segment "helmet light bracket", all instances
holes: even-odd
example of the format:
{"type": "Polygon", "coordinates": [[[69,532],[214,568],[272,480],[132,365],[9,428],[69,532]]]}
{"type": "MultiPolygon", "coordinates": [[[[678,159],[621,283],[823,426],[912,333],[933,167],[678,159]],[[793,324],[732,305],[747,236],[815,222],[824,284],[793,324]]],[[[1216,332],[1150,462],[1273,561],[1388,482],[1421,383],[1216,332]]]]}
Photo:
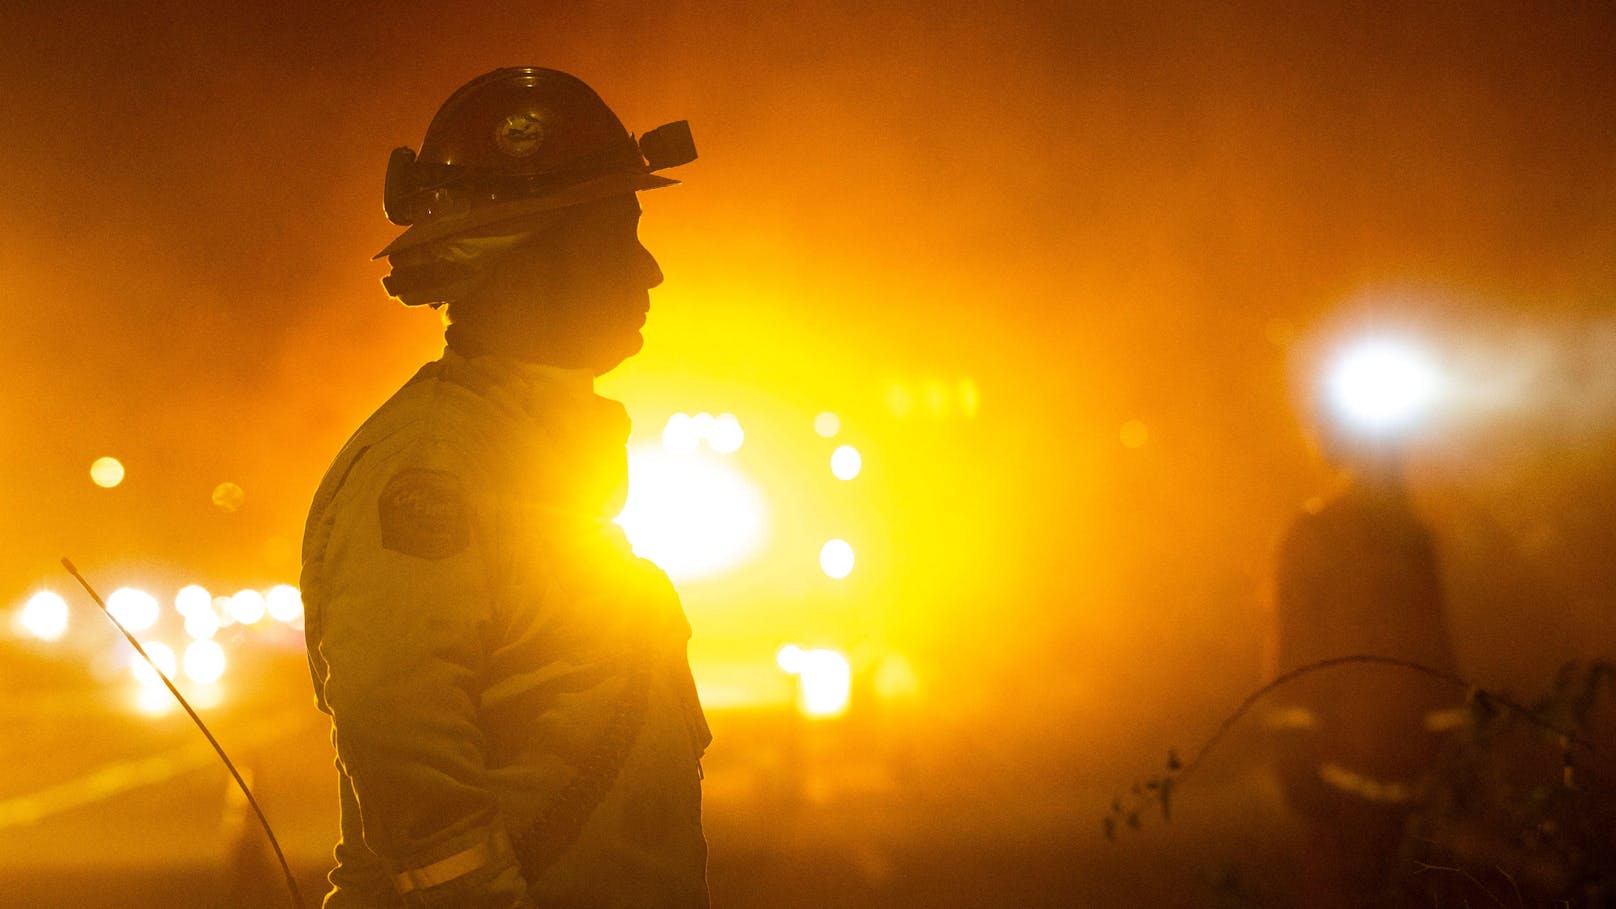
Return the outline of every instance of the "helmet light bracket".
{"type": "Polygon", "coordinates": [[[697,155],[688,121],[680,120],[653,129],[639,138],[638,146],[651,172],[688,163],[696,159],[697,155]]]}

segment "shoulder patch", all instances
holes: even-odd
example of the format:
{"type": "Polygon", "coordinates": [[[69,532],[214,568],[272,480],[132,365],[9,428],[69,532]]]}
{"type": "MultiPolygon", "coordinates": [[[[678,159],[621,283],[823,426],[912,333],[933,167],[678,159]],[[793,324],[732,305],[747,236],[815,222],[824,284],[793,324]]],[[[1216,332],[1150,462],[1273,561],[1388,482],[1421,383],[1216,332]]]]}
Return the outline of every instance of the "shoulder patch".
{"type": "Polygon", "coordinates": [[[427,559],[442,559],[463,552],[470,544],[470,509],[459,476],[445,471],[410,467],[394,475],[385,486],[378,503],[382,546],[390,550],[427,559]]]}

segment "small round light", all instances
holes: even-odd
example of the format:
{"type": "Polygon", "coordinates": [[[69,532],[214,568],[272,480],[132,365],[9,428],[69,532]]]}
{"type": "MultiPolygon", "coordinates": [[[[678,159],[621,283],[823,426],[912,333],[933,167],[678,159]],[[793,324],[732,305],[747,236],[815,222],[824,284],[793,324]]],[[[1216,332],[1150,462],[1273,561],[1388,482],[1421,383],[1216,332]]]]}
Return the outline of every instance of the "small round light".
{"type": "Polygon", "coordinates": [[[235,622],[245,625],[252,625],[262,620],[266,612],[267,603],[265,597],[256,590],[246,589],[238,592],[231,597],[229,603],[230,614],[235,622]]]}
{"type": "Polygon", "coordinates": [[[245,492],[240,486],[232,482],[223,482],[216,486],[211,495],[212,503],[226,513],[233,513],[239,510],[245,503],[245,492]]]}
{"type": "Polygon", "coordinates": [[[100,457],[93,462],[90,469],[90,475],[93,482],[103,488],[112,488],[118,486],[125,479],[125,468],[118,459],[111,457],[100,457]]]}
{"type": "Polygon", "coordinates": [[[303,605],[298,588],[287,584],[280,584],[271,588],[266,595],[266,608],[270,617],[284,623],[292,623],[303,613],[303,605]]]}
{"type": "Polygon", "coordinates": [[[205,684],[216,682],[222,675],[226,667],[226,659],[222,648],[212,640],[197,640],[187,646],[184,653],[183,664],[185,674],[193,680],[205,684]]]}
{"type": "Polygon", "coordinates": [[[701,440],[701,435],[696,426],[693,418],[688,414],[680,412],[669,417],[662,434],[662,446],[669,451],[677,453],[687,453],[695,451],[701,440]]]}
{"type": "Polygon", "coordinates": [[[846,656],[835,650],[821,648],[804,651],[799,658],[797,674],[799,680],[801,699],[798,705],[803,713],[811,717],[832,717],[846,712],[851,695],[851,666],[846,656]]]}
{"type": "Polygon", "coordinates": [[[131,632],[141,631],[151,628],[158,620],[160,611],[158,601],[150,594],[135,588],[125,587],[114,590],[106,599],[107,610],[118,622],[131,632]]]}
{"type": "Polygon", "coordinates": [[[184,629],[187,635],[195,640],[210,639],[216,634],[220,626],[219,617],[209,608],[205,611],[193,612],[185,617],[184,624],[184,629]]]}
{"type": "Polygon", "coordinates": [[[212,601],[212,597],[209,591],[197,584],[191,584],[180,589],[175,596],[175,609],[180,615],[188,617],[195,614],[209,611],[212,601]]]}
{"type": "Polygon", "coordinates": [[[851,573],[855,562],[854,552],[850,544],[841,539],[831,539],[823,545],[820,554],[820,565],[825,574],[834,579],[843,579],[851,573]]]}
{"type": "Polygon", "coordinates": [[[819,413],[814,419],[813,425],[816,433],[823,438],[832,438],[840,431],[841,421],[837,414],[828,411],[819,413]]]}
{"type": "Polygon", "coordinates": [[[845,481],[853,479],[860,473],[862,465],[862,458],[857,449],[849,445],[842,445],[835,449],[830,460],[831,471],[837,478],[845,481]]]}
{"type": "Polygon", "coordinates": [[[802,648],[794,643],[781,646],[776,654],[776,661],[779,668],[787,674],[795,674],[800,671],[801,663],[801,658],[804,652],[802,648]]]}
{"type": "Polygon", "coordinates": [[[69,621],[69,607],[60,595],[50,591],[40,591],[32,596],[22,608],[18,620],[24,630],[35,638],[46,641],[59,640],[66,632],[69,621]]]}
{"type": "Polygon", "coordinates": [[[155,663],[168,678],[172,679],[177,671],[178,665],[175,653],[168,645],[156,641],[143,643],[143,647],[152,662],[149,663],[137,653],[130,653],[130,666],[138,682],[145,687],[163,687],[163,680],[152,667],[151,663],[155,663]]]}
{"type": "Polygon", "coordinates": [[[726,454],[737,452],[744,442],[745,434],[737,418],[732,414],[724,413],[715,418],[707,437],[708,446],[715,452],[726,454]]]}

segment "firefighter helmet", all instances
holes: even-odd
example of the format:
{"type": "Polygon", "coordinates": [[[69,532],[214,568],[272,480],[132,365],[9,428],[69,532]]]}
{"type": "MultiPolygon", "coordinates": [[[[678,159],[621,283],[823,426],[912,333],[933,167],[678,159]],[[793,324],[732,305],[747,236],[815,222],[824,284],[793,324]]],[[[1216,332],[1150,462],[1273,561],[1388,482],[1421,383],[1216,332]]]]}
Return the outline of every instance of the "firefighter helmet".
{"type": "Polygon", "coordinates": [[[678,183],[653,172],[693,160],[696,154],[686,121],[668,124],[635,139],[598,95],[579,79],[559,71],[534,67],[498,68],[469,82],[451,95],[431,121],[418,154],[410,148],[394,149],[386,174],[383,210],[390,221],[408,229],[378,254],[378,258],[456,234],[610,196],[678,183]]]}

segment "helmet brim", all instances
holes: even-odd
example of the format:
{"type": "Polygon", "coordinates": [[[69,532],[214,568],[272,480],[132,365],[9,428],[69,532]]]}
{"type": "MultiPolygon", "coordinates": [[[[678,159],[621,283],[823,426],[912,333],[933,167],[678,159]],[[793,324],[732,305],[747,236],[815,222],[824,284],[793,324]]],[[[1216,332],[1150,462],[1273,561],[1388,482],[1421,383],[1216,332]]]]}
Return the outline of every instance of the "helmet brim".
{"type": "Polygon", "coordinates": [[[374,260],[458,234],[606,198],[674,185],[681,181],[646,172],[620,171],[583,181],[540,196],[478,207],[458,216],[448,216],[412,225],[374,256],[374,260]]]}

